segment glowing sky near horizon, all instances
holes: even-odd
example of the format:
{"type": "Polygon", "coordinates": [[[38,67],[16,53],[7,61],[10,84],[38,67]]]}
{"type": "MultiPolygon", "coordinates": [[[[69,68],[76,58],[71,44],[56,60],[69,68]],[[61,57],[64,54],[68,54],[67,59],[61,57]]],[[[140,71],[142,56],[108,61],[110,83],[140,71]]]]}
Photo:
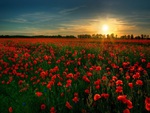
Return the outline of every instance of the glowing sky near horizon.
{"type": "Polygon", "coordinates": [[[0,35],[59,35],[57,34],[63,35],[67,35],[90,34],[99,33],[103,34],[102,26],[105,24],[110,28],[106,31],[109,33],[114,33],[119,35],[130,34],[138,35],[143,34],[150,34],[150,10],[149,3],[150,5],[150,0],[94,0],[0,0],[0,35]]]}

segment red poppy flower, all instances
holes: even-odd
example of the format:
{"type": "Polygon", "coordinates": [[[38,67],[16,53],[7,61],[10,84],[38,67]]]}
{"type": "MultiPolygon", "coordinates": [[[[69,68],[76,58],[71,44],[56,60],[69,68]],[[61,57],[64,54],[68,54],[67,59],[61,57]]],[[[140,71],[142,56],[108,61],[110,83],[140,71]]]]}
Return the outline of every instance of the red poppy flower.
{"type": "Polygon", "coordinates": [[[82,78],[84,81],[90,83],[90,80],[89,79],[85,74],[82,78]]]}
{"type": "Polygon", "coordinates": [[[95,87],[97,90],[100,89],[100,85],[96,85],[95,87]]]}
{"type": "Polygon", "coordinates": [[[33,64],[35,64],[36,66],[37,62],[36,59],[35,61],[34,59],[33,64]]]}
{"type": "Polygon", "coordinates": [[[14,54],[14,58],[18,58],[18,54],[14,54]]]}
{"type": "Polygon", "coordinates": [[[67,76],[66,74],[66,78],[73,78],[74,75],[71,73],[70,72],[67,76]]]}
{"type": "Polygon", "coordinates": [[[62,86],[62,84],[63,83],[59,82],[58,81],[57,86],[62,86]]]}
{"type": "Polygon", "coordinates": [[[50,109],[50,113],[56,113],[55,107],[51,107],[50,109]]]}
{"type": "Polygon", "coordinates": [[[89,76],[89,77],[93,75],[91,72],[87,72],[87,76],[89,76]]]}
{"type": "Polygon", "coordinates": [[[79,101],[78,97],[74,97],[72,100],[76,103],[79,101]]]}
{"type": "Polygon", "coordinates": [[[150,111],[150,103],[146,103],[148,104],[145,104],[145,109],[148,111],[150,111]]]}
{"type": "Polygon", "coordinates": [[[128,86],[131,88],[133,88],[133,83],[128,83],[128,86]]]}
{"type": "Polygon", "coordinates": [[[9,107],[8,111],[10,112],[8,113],[12,113],[13,112],[13,108],[11,107],[9,107]]]}
{"type": "Polygon", "coordinates": [[[127,100],[126,95],[119,95],[117,98],[118,101],[123,101],[121,102],[126,103],[127,100]]]}
{"type": "Polygon", "coordinates": [[[100,79],[96,79],[98,80],[94,81],[94,85],[100,85],[101,81],[100,79]]]}
{"type": "Polygon", "coordinates": [[[129,109],[125,109],[124,111],[123,109],[123,113],[130,113],[130,110],[129,109]]]}
{"type": "Polygon", "coordinates": [[[121,86],[117,86],[116,89],[117,94],[118,93],[122,93],[123,91],[123,87],[121,86]]]}
{"type": "Polygon", "coordinates": [[[148,62],[146,68],[150,68],[150,62],[148,62]]]}
{"type": "Polygon", "coordinates": [[[150,103],[150,97],[146,97],[145,102],[145,104],[150,103]]]}
{"type": "Polygon", "coordinates": [[[103,81],[107,80],[107,76],[103,76],[102,79],[103,81]]]}
{"type": "Polygon", "coordinates": [[[135,80],[136,79],[140,78],[140,73],[138,72],[132,76],[135,80]]]}
{"type": "Polygon", "coordinates": [[[118,79],[116,76],[112,76],[112,80],[115,81],[118,79]]]}
{"type": "Polygon", "coordinates": [[[46,54],[44,57],[44,60],[48,60],[49,58],[46,54]]]}
{"type": "Polygon", "coordinates": [[[127,107],[130,109],[134,108],[133,107],[132,102],[129,100],[127,100],[126,103],[127,103],[127,107]]]}
{"type": "Polygon", "coordinates": [[[106,99],[109,97],[109,94],[105,93],[102,93],[101,96],[102,97],[106,99]]]}
{"type": "Polygon", "coordinates": [[[85,91],[84,92],[88,94],[90,93],[90,90],[89,89],[85,89],[85,91]]]}
{"type": "Polygon", "coordinates": [[[146,97],[145,102],[145,107],[147,111],[150,111],[150,97],[146,97]]]}
{"type": "Polygon", "coordinates": [[[94,101],[96,101],[100,99],[101,98],[100,94],[95,94],[94,97],[94,101]]]}
{"type": "Polygon", "coordinates": [[[128,76],[127,74],[125,78],[127,79],[125,80],[127,80],[131,79],[130,78],[129,74],[128,76]]]}
{"type": "Polygon", "coordinates": [[[71,86],[72,81],[73,80],[69,79],[65,82],[67,82],[66,84],[66,88],[67,87],[71,86]]]}
{"type": "Polygon", "coordinates": [[[41,110],[43,110],[47,107],[46,106],[45,104],[41,104],[41,110]]]}
{"type": "Polygon", "coordinates": [[[96,71],[100,71],[102,69],[101,66],[97,66],[96,69],[96,71]]]}
{"type": "Polygon", "coordinates": [[[141,80],[137,80],[136,83],[136,85],[142,86],[143,85],[143,81],[141,80]]]}
{"type": "Polygon", "coordinates": [[[68,101],[67,101],[65,106],[69,109],[72,109],[72,107],[68,101]]]}
{"type": "Polygon", "coordinates": [[[41,92],[36,92],[36,94],[35,92],[36,96],[40,97],[41,96],[44,94],[41,92]]]}
{"type": "Polygon", "coordinates": [[[116,83],[116,85],[123,85],[123,81],[121,80],[117,80],[116,83]]]}
{"type": "Polygon", "coordinates": [[[76,91],[74,94],[74,97],[78,97],[78,93],[76,91]]]}

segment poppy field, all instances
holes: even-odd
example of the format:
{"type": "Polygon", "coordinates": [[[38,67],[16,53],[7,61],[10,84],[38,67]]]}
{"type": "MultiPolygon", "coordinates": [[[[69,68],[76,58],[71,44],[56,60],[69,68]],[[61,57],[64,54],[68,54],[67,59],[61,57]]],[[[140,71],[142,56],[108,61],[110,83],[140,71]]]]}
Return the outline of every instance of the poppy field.
{"type": "Polygon", "coordinates": [[[146,113],[150,113],[150,40],[128,40],[114,39],[115,40],[102,39],[44,39],[0,39],[0,109],[0,113],[78,113],[146,113]]]}

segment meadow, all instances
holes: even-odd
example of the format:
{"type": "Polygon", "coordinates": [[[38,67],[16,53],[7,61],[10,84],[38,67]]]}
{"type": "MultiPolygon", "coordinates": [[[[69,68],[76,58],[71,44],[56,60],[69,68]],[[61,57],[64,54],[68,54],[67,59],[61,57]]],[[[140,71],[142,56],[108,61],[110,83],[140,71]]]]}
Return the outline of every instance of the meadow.
{"type": "Polygon", "coordinates": [[[13,39],[0,39],[0,113],[78,113],[146,113],[150,113],[150,40],[146,40],[100,39],[44,39],[40,38],[36,39],[15,38],[13,39]]]}

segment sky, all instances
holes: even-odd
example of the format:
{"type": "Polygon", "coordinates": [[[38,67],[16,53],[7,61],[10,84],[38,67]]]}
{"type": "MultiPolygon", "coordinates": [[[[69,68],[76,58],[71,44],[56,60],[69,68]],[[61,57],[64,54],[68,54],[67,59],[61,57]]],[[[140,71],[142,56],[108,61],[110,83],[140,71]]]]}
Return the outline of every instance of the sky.
{"type": "Polygon", "coordinates": [[[91,34],[109,34],[113,33],[119,35],[132,34],[137,35],[146,34],[150,34],[150,0],[0,0],[0,35],[59,35],[68,35],[91,34]],[[102,26],[106,25],[108,28],[106,31],[102,26]]]}

